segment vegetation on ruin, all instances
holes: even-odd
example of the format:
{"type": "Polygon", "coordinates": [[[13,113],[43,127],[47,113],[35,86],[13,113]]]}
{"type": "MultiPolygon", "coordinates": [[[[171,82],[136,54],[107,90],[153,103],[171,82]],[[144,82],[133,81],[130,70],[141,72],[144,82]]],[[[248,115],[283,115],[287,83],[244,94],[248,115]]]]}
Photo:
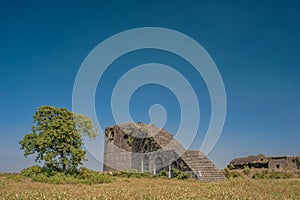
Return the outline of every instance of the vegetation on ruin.
{"type": "Polygon", "coordinates": [[[147,128],[143,126],[139,126],[133,123],[129,123],[124,127],[123,126],[122,131],[126,134],[130,135],[134,137],[149,137],[150,133],[148,129],[147,128]]]}
{"type": "Polygon", "coordinates": [[[152,137],[151,138],[151,133],[149,129],[148,128],[144,126],[140,126],[133,123],[129,123],[125,125],[127,126],[122,126],[122,131],[124,132],[124,136],[127,140],[127,144],[131,147],[135,146],[134,147],[136,152],[138,152],[142,153],[154,151],[159,149],[160,148],[156,142],[155,143],[152,137]]]}

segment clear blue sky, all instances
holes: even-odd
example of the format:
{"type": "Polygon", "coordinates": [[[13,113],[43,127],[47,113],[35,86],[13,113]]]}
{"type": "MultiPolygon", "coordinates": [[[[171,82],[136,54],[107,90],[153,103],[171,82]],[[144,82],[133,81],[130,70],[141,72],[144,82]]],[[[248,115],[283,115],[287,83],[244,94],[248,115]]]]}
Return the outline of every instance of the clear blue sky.
{"type": "MultiPolygon", "coordinates": [[[[296,1],[173,1],[79,1],[1,1],[0,12],[0,133],[0,172],[17,171],[34,163],[32,158],[24,159],[18,143],[26,133],[29,133],[32,125],[32,117],[36,108],[42,105],[52,105],[71,109],[73,84],[78,70],[83,60],[94,47],[107,38],[122,31],[134,28],[152,26],[170,28],[181,32],[193,38],[205,48],[217,64],[226,88],[228,105],[227,116],[223,132],[217,144],[209,156],[222,169],[232,158],[261,153],[268,155],[300,155],[300,78],[299,58],[300,54],[300,4],[296,1]]],[[[176,67],[189,65],[170,53],[155,50],[133,52],[120,58],[108,69],[107,74],[99,84],[106,93],[102,96],[96,95],[96,108],[103,111],[97,115],[102,126],[112,125],[113,120],[109,106],[109,96],[115,82],[125,69],[119,66],[132,66],[149,62],[157,62],[176,67]]],[[[139,89],[131,99],[131,113],[135,120],[148,122],[148,107],[154,103],[162,103],[170,114],[165,128],[173,133],[178,128],[179,114],[178,102],[172,93],[165,88],[154,85],[149,85],[139,89]],[[146,90],[149,95],[144,95],[146,90]]],[[[195,86],[198,98],[201,98],[201,129],[191,148],[198,148],[210,118],[210,102],[206,87],[200,77],[193,77],[193,70],[186,67],[180,72],[186,75],[195,86]]],[[[97,162],[91,158],[90,166],[97,168],[97,162]]]]}

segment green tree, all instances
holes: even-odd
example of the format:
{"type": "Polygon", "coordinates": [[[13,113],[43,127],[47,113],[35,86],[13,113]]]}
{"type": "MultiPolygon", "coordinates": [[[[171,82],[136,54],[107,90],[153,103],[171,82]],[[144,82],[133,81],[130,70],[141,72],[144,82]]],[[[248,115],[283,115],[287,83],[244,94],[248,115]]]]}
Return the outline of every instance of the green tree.
{"type": "Polygon", "coordinates": [[[83,137],[87,137],[94,140],[97,134],[97,130],[94,126],[92,121],[89,117],[73,113],[64,108],[59,108],[52,106],[42,106],[37,109],[33,119],[34,119],[31,133],[25,135],[23,139],[19,142],[26,158],[30,154],[36,154],[36,162],[43,163],[48,168],[65,172],[67,171],[73,171],[86,160],[85,156],[86,152],[82,149],[83,141],[83,137]]]}

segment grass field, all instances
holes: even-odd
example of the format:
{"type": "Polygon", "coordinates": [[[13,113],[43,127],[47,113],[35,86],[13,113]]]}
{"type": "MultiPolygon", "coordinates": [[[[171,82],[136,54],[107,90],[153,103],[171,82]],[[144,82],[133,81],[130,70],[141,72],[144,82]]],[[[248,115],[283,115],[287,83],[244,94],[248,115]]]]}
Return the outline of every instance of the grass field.
{"type": "Polygon", "coordinates": [[[193,180],[178,180],[162,178],[124,178],[116,177],[112,183],[99,184],[95,185],[71,184],[62,185],[32,182],[30,179],[18,178],[14,175],[0,175],[0,199],[256,199],[300,199],[300,179],[280,179],[264,180],[242,179],[233,179],[218,183],[204,183],[193,180]]]}

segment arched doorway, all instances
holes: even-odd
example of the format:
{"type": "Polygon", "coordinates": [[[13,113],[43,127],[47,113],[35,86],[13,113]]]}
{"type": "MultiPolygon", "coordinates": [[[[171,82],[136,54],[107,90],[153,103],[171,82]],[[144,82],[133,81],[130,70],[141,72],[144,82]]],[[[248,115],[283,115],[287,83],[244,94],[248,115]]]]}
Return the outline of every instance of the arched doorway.
{"type": "Polygon", "coordinates": [[[159,157],[158,157],[155,162],[155,166],[156,174],[159,174],[163,167],[163,160],[159,157]]]}
{"type": "Polygon", "coordinates": [[[173,161],[170,165],[169,170],[169,178],[175,177],[174,176],[172,168],[173,169],[178,169],[178,165],[177,161],[173,161]]]}
{"type": "Polygon", "coordinates": [[[171,164],[171,168],[173,169],[174,168],[178,168],[178,163],[175,161],[174,160],[171,164]]]}
{"type": "Polygon", "coordinates": [[[149,170],[149,157],[146,155],[144,155],[144,157],[142,161],[142,172],[148,172],[149,170]]]}

